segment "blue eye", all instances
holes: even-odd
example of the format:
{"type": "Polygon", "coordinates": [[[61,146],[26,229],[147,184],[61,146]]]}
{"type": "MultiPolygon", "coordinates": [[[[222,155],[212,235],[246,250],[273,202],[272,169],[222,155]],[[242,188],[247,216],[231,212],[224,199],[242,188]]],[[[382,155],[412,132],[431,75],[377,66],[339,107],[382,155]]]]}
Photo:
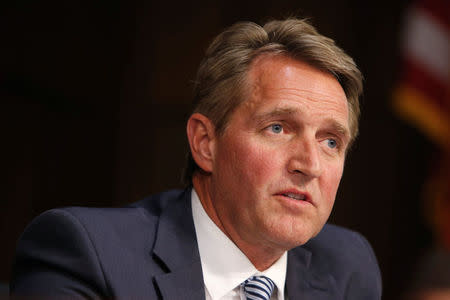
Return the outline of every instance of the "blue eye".
{"type": "Polygon", "coordinates": [[[337,143],[336,140],[332,139],[327,139],[327,143],[328,147],[332,148],[333,149],[337,147],[337,143]]]}
{"type": "Polygon", "coordinates": [[[278,124],[274,124],[270,126],[272,132],[277,133],[277,134],[282,132],[283,128],[282,125],[278,124]]]}

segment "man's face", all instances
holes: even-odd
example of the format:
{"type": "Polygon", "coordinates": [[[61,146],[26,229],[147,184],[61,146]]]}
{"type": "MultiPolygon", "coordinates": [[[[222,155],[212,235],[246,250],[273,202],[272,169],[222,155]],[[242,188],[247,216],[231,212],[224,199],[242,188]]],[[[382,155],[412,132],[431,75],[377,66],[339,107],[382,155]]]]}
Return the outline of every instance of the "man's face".
{"type": "Polygon", "coordinates": [[[330,214],[343,170],[346,148],[349,142],[349,130],[347,101],[343,89],[334,77],[304,63],[283,56],[267,56],[256,59],[249,73],[251,92],[249,96],[233,113],[223,134],[214,141],[213,161],[211,185],[212,204],[220,226],[231,239],[241,247],[265,247],[269,250],[286,250],[305,243],[320,231],[330,214]]]}

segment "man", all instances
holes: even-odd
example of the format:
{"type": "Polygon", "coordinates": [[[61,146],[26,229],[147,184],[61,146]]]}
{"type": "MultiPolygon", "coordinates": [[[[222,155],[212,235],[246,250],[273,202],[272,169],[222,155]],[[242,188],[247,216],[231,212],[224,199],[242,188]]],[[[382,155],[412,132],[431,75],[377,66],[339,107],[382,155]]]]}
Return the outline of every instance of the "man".
{"type": "Polygon", "coordinates": [[[317,33],[313,27],[303,20],[289,19],[270,22],[261,27],[252,23],[238,23],[219,35],[209,47],[198,71],[195,88],[194,111],[187,122],[187,132],[190,148],[186,177],[190,185],[185,191],[171,191],[148,198],[127,208],[113,209],[71,208],[52,210],[35,219],[19,241],[11,288],[12,294],[26,297],[100,299],[381,299],[381,281],[376,259],[367,241],[358,234],[332,225],[324,225],[330,214],[342,173],[347,150],[356,136],[359,111],[358,98],[362,90],[361,75],[353,61],[329,39],[317,33]]]}

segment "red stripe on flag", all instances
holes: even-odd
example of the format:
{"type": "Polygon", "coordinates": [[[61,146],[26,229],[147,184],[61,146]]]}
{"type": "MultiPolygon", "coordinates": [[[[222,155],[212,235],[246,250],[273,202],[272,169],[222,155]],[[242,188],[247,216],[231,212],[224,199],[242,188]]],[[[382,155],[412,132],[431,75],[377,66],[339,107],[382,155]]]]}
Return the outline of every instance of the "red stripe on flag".
{"type": "Polygon", "coordinates": [[[430,15],[431,15],[434,20],[442,25],[446,31],[450,31],[450,1],[446,0],[425,0],[421,1],[418,1],[417,4],[418,7],[430,15]]]}
{"type": "Polygon", "coordinates": [[[447,99],[448,93],[446,84],[439,80],[429,72],[426,69],[421,63],[411,58],[405,58],[403,63],[404,67],[403,72],[401,78],[402,83],[413,87],[419,90],[429,98],[433,100],[434,104],[441,109],[446,110],[450,112],[450,99],[447,99]]]}

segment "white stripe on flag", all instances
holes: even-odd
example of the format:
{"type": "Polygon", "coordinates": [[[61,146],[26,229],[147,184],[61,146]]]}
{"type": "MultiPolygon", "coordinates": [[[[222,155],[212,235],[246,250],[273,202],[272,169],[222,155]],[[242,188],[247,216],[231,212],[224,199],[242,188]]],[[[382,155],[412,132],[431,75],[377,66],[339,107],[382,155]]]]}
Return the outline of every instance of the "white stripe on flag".
{"type": "Polygon", "coordinates": [[[449,62],[450,58],[449,34],[445,28],[434,20],[427,13],[420,9],[415,8],[410,11],[406,21],[406,38],[405,49],[406,53],[418,62],[426,66],[429,72],[445,83],[447,83],[449,78],[449,70],[450,66],[449,62]]]}

